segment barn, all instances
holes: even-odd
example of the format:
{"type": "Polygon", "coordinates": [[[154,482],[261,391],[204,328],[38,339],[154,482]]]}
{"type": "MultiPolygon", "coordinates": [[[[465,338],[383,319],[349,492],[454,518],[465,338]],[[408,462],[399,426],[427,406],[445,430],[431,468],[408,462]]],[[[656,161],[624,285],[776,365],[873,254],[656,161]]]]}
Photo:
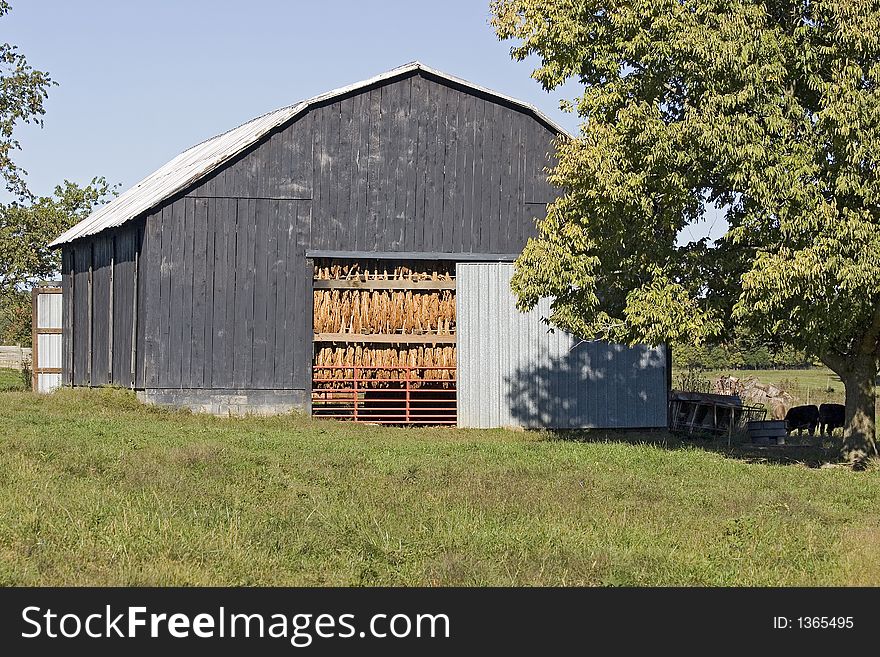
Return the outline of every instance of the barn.
{"type": "Polygon", "coordinates": [[[554,139],[563,131],[534,107],[416,62],[272,112],[188,149],[52,242],[62,253],[62,383],[69,386],[117,385],[134,388],[142,401],[222,414],[275,413],[297,409],[328,417],[392,424],[446,424],[471,427],[665,427],[669,370],[667,350],[580,340],[543,324],[549,300],[528,314],[516,312],[509,284],[513,261],[535,229],[535,221],[557,192],[545,181],[554,139]]]}

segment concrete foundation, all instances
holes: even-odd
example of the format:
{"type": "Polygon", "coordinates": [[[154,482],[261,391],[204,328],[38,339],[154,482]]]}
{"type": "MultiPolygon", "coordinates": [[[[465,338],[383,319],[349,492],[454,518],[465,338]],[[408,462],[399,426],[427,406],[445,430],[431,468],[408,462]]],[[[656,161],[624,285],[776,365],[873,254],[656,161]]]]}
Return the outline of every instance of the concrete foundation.
{"type": "Polygon", "coordinates": [[[225,389],[164,389],[146,389],[137,391],[137,397],[143,403],[180,408],[187,408],[195,412],[201,412],[217,415],[229,415],[240,416],[248,414],[263,415],[273,415],[286,413],[291,411],[310,412],[310,390],[247,390],[225,389]]]}

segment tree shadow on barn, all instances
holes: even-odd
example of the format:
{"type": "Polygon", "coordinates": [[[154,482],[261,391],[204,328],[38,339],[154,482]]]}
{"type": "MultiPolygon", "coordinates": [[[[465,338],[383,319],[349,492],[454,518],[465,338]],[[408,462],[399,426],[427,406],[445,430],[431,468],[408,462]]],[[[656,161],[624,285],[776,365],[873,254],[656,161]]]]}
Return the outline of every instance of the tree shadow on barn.
{"type": "Polygon", "coordinates": [[[545,358],[541,364],[517,367],[512,376],[505,377],[505,397],[513,425],[539,431],[549,439],[569,442],[646,444],[672,450],[699,449],[717,453],[732,459],[754,463],[818,467],[840,461],[841,436],[790,436],[786,445],[759,446],[748,444],[744,430],[734,433],[728,443],[728,436],[688,436],[670,432],[667,427],[667,395],[665,365],[657,360],[656,352],[644,352],[638,357],[627,347],[583,348],[592,343],[581,343],[562,356],[545,358]]]}

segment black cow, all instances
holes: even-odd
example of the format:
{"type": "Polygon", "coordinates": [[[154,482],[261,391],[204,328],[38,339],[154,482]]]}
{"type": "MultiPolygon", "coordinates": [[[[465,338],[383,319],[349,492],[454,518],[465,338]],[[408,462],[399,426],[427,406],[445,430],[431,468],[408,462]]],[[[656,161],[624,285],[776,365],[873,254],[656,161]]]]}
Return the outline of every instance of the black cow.
{"type": "Polygon", "coordinates": [[[845,424],[845,407],[843,404],[829,403],[824,403],[819,406],[819,425],[821,435],[825,435],[827,429],[830,436],[836,428],[843,428],[845,424]]]}
{"type": "Polygon", "coordinates": [[[803,429],[807,429],[811,436],[814,434],[819,422],[819,408],[815,405],[804,405],[800,406],[792,407],[787,413],[785,417],[786,425],[786,432],[790,434],[795,428],[798,432],[799,437],[803,429]]]}

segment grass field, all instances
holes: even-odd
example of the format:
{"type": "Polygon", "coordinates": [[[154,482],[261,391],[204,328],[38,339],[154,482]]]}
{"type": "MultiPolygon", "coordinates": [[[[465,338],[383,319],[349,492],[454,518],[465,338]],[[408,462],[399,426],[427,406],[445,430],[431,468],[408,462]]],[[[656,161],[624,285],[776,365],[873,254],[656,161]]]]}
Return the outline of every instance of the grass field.
{"type": "Polygon", "coordinates": [[[0,392],[11,391],[24,390],[24,383],[20,371],[18,370],[6,368],[0,368],[0,392]]]}
{"type": "MultiPolygon", "coordinates": [[[[296,416],[232,419],[143,408],[128,391],[106,389],[89,391],[63,390],[49,397],[8,391],[0,396],[0,583],[8,585],[701,585],[829,585],[880,584],[880,516],[880,469],[857,474],[846,469],[752,463],[697,446],[602,441],[603,434],[587,434],[596,442],[563,440],[551,433],[384,428],[346,425],[296,416]]],[[[645,439],[664,440],[664,434],[645,434],[645,439]]]]}
{"type": "Polygon", "coordinates": [[[714,378],[723,375],[732,375],[743,379],[752,376],[763,382],[778,384],[790,382],[799,387],[820,390],[831,388],[843,394],[843,384],[838,376],[828,368],[822,367],[813,367],[804,369],[779,369],[757,370],[728,370],[706,371],[707,376],[714,378]]]}

